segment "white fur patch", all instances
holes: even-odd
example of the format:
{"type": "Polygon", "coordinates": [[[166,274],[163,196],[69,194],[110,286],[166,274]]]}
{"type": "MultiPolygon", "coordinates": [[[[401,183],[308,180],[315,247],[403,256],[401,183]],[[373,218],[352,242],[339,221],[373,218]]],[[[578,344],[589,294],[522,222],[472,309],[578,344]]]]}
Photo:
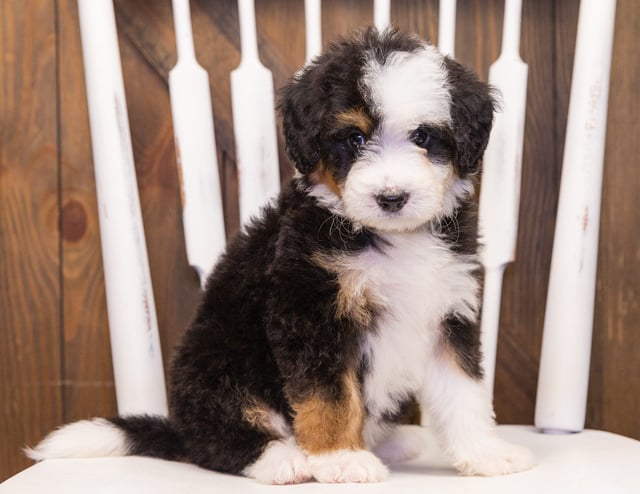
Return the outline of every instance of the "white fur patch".
{"type": "Polygon", "coordinates": [[[319,205],[326,208],[335,215],[342,217],[345,216],[344,206],[342,201],[334,192],[330,190],[328,186],[324,184],[315,184],[307,189],[307,194],[317,199],[319,205]]]}
{"type": "Polygon", "coordinates": [[[483,382],[470,377],[461,370],[447,356],[441,355],[427,362],[427,379],[419,398],[422,406],[429,411],[434,427],[457,469],[462,473],[469,475],[500,475],[517,472],[531,468],[534,463],[533,454],[526,448],[508,443],[497,436],[490,394],[483,382]]]}
{"type": "Polygon", "coordinates": [[[443,63],[443,56],[432,46],[425,44],[423,49],[411,53],[405,52],[396,52],[391,54],[382,66],[372,55],[366,65],[361,82],[370,100],[370,104],[379,112],[386,125],[396,129],[411,130],[421,124],[428,122],[438,124],[446,124],[450,122],[450,96],[447,71],[443,63]]]}
{"type": "Polygon", "coordinates": [[[385,133],[375,137],[368,143],[365,151],[353,165],[345,181],[343,198],[345,214],[355,223],[384,231],[411,231],[430,221],[443,218],[453,213],[462,200],[469,198],[473,193],[473,183],[468,179],[459,179],[449,164],[435,164],[430,161],[425,150],[421,149],[408,139],[409,131],[401,134],[385,133]],[[393,194],[402,193],[408,194],[408,200],[401,210],[391,213],[382,210],[375,199],[380,194],[393,194]]]}
{"type": "Polygon", "coordinates": [[[454,466],[464,475],[499,476],[529,470],[535,465],[535,461],[533,453],[527,448],[519,445],[509,443],[496,437],[489,438],[480,445],[480,449],[476,450],[462,459],[458,459],[454,466]]]}
{"type": "Polygon", "coordinates": [[[277,440],[271,441],[263,453],[257,461],[245,468],[243,474],[262,483],[279,485],[300,483],[311,479],[312,477],[306,456],[293,438],[282,440],[277,440]]]}
{"type": "MultiPolygon", "coordinates": [[[[478,268],[473,258],[467,260],[453,254],[444,243],[425,229],[414,232],[386,234],[382,236],[389,244],[381,252],[371,249],[351,258],[351,265],[342,267],[358,273],[366,287],[385,308],[378,318],[376,330],[369,335],[365,345],[370,371],[365,375],[363,393],[366,405],[374,421],[385,413],[396,412],[399,401],[420,391],[426,380],[427,364],[437,350],[440,336],[440,323],[447,314],[455,313],[473,321],[477,318],[479,285],[473,273],[478,268]]],[[[380,432],[373,425],[365,424],[366,444],[376,444],[380,432]]]]}
{"type": "Polygon", "coordinates": [[[389,472],[385,465],[373,454],[364,450],[352,451],[354,450],[340,450],[330,453],[318,455],[310,455],[308,459],[310,468],[313,476],[318,482],[333,483],[354,483],[377,482],[385,480],[388,476],[389,472]]]}
{"type": "Polygon", "coordinates": [[[104,418],[96,418],[91,420],[83,420],[63,426],[47,435],[35,448],[25,448],[25,454],[30,458],[37,461],[48,459],[63,458],[99,457],[114,456],[125,456],[128,452],[125,433],[116,426],[104,418]]]}

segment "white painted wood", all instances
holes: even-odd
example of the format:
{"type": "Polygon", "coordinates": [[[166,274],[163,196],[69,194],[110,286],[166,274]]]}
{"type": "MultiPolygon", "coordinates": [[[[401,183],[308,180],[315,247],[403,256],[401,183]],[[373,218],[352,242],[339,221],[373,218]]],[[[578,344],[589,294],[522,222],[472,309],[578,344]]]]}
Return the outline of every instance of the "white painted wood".
{"type": "Polygon", "coordinates": [[[161,351],[135,172],[115,20],[112,0],[78,0],[79,14],[94,163],[109,324],[118,410],[119,414],[147,413],[167,415],[167,405],[161,351]]]}
{"type": "Polygon", "coordinates": [[[455,42],[456,20],[456,0],[440,0],[439,5],[438,45],[439,51],[443,54],[455,57],[455,42]]]}
{"type": "Polygon", "coordinates": [[[374,0],[374,26],[379,30],[383,30],[390,26],[390,6],[391,0],[374,0]]]}
{"type": "Polygon", "coordinates": [[[271,72],[259,62],[254,5],[254,0],[238,0],[242,56],[240,66],[231,73],[231,89],[237,164],[239,179],[240,221],[245,225],[251,217],[257,215],[265,204],[279,193],[280,184],[276,132],[273,80],[271,72]]]}
{"type": "Polygon", "coordinates": [[[321,53],[322,47],[321,26],[322,28],[321,17],[321,0],[305,0],[305,12],[306,56],[306,63],[308,63],[315,57],[321,53]]]}
{"type": "Polygon", "coordinates": [[[584,429],[592,335],[602,183],[611,59],[616,5],[615,0],[581,0],[560,190],[545,317],[535,419],[536,426],[544,430],[577,431],[584,429]]]}
{"type": "Polygon", "coordinates": [[[489,83],[501,92],[501,110],[496,113],[493,129],[483,161],[483,170],[479,210],[479,226],[482,242],[481,257],[485,272],[485,284],[481,326],[486,384],[493,391],[502,284],[502,276],[507,264],[515,259],[519,209],[523,142],[524,138],[528,68],[519,55],[521,12],[521,0],[505,0],[505,8],[502,49],[499,57],[489,69],[489,83]]]}
{"type": "Polygon", "coordinates": [[[403,465],[392,466],[390,478],[381,484],[322,484],[313,482],[282,487],[266,486],[246,478],[220,474],[186,464],[139,457],[88,459],[47,460],[24,471],[0,485],[0,494],[84,494],[141,493],[168,494],[183,493],[200,494],[271,493],[282,490],[292,494],[325,494],[329,492],[343,493],[462,494],[638,494],[640,484],[640,442],[606,432],[588,431],[573,435],[549,435],[537,433],[531,426],[499,426],[498,431],[501,438],[531,447],[539,463],[531,471],[499,477],[464,477],[457,474],[443,455],[437,440],[421,428],[408,426],[421,437],[426,451],[416,460],[403,465]]]}
{"type": "Polygon", "coordinates": [[[184,233],[188,263],[197,271],[203,288],[208,274],[226,245],[223,209],[220,188],[208,73],[198,64],[195,55],[189,5],[189,0],[173,0],[173,11],[178,55],[176,64],[169,74],[169,84],[177,163],[180,178],[184,233]]]}

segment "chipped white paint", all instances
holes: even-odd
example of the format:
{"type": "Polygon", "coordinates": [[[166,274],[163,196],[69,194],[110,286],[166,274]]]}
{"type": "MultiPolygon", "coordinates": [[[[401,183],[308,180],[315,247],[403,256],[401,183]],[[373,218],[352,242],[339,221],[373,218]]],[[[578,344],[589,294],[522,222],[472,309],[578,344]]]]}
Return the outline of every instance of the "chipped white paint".
{"type": "Polygon", "coordinates": [[[96,182],[99,219],[112,353],[118,410],[120,414],[150,413],[167,415],[167,402],[158,329],[137,187],[113,6],[112,0],[79,0],[78,3],[96,182]]]}

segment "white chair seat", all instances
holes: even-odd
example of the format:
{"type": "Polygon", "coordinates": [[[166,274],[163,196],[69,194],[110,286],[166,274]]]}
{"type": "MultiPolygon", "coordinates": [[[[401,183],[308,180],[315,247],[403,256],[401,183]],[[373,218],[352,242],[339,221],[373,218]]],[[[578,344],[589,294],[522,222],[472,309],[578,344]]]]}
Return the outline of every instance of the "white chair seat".
{"type": "MultiPolygon", "coordinates": [[[[499,426],[500,435],[507,440],[530,447],[535,452],[538,464],[533,470],[519,474],[489,478],[459,476],[438,452],[435,441],[429,441],[431,447],[417,460],[390,468],[392,472],[388,481],[378,484],[354,485],[328,485],[311,482],[294,486],[281,487],[287,494],[324,493],[331,489],[336,492],[403,493],[470,493],[477,494],[574,493],[587,494],[640,493],[640,442],[615,434],[590,430],[570,435],[553,435],[539,434],[532,426],[499,426]]],[[[262,493],[273,493],[279,488],[259,484],[250,479],[216,473],[187,464],[140,457],[114,457],[110,458],[46,460],[18,474],[0,485],[0,494],[43,493],[54,494],[119,493],[189,494],[262,493]]]]}

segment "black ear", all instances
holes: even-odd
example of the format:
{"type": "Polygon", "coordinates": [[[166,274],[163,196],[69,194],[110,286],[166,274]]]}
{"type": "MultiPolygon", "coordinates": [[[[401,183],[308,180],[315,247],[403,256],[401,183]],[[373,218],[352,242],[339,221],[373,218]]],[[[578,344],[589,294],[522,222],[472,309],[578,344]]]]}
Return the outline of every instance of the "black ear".
{"type": "Polygon", "coordinates": [[[323,107],[313,80],[313,66],[309,66],[300,73],[293,77],[280,93],[280,102],[278,107],[282,120],[286,151],[289,158],[298,170],[304,174],[312,172],[320,160],[320,150],[319,137],[321,130],[323,115],[323,107]]]}
{"type": "Polygon", "coordinates": [[[451,99],[451,113],[455,143],[455,162],[458,172],[461,177],[478,171],[479,164],[487,145],[493,121],[493,116],[496,104],[492,88],[487,84],[479,80],[476,75],[449,57],[445,57],[445,62],[448,72],[448,81],[450,85],[451,99]]]}

